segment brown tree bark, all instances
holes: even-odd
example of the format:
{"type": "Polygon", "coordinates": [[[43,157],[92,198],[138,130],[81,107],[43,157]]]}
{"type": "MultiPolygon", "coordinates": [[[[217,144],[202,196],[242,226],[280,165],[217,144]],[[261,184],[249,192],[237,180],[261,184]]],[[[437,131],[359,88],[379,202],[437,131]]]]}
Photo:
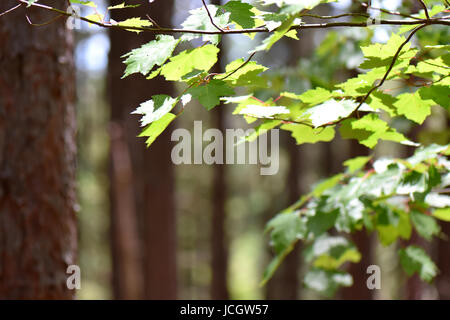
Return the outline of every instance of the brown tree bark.
{"type": "MultiPolygon", "coordinates": [[[[299,298],[299,285],[300,281],[299,277],[300,267],[300,263],[301,243],[299,242],[290,254],[286,257],[274,278],[268,283],[267,287],[266,298],[272,300],[276,299],[287,300],[295,300],[299,298]]],[[[288,199],[289,205],[297,201],[302,193],[302,188],[300,182],[300,175],[302,171],[301,164],[301,148],[296,145],[295,141],[292,137],[285,135],[284,145],[288,152],[289,160],[289,171],[287,179],[288,199]]]]}
{"type": "MultiPolygon", "coordinates": [[[[60,20],[43,27],[32,27],[25,19],[26,13],[34,23],[47,21],[55,16],[42,10],[27,9],[23,7],[0,17],[0,299],[72,299],[75,292],[67,287],[67,267],[76,263],[77,235],[76,227],[75,162],[76,150],[75,129],[73,41],[71,32],[65,28],[65,20],[60,20]]],[[[17,5],[17,1],[2,0],[0,4],[0,13],[17,5]]],[[[61,1],[42,1],[47,4],[62,7],[61,1]]]]}
{"type": "MultiPolygon", "coordinates": [[[[227,191],[226,178],[226,169],[225,165],[217,164],[214,166],[213,185],[213,207],[211,231],[211,250],[212,260],[211,265],[212,269],[211,298],[217,300],[224,300],[229,299],[229,294],[227,284],[228,262],[228,248],[226,236],[226,229],[225,225],[226,217],[226,197],[227,191]]],[[[225,121],[224,106],[220,105],[215,108],[212,114],[214,126],[225,134],[225,121]]],[[[221,73],[224,71],[222,66],[223,52],[224,46],[220,42],[219,47],[221,51],[219,54],[218,61],[212,72],[221,73]]],[[[221,0],[213,0],[209,2],[215,5],[221,5],[221,0]]],[[[223,154],[225,154],[225,149],[223,149],[223,154]]]]}
{"type": "Polygon", "coordinates": [[[123,129],[118,123],[120,119],[115,119],[115,122],[111,122],[110,131],[110,167],[109,171],[110,179],[110,202],[111,224],[110,229],[113,269],[113,294],[116,299],[143,299],[143,272],[141,254],[141,247],[139,242],[132,172],[132,167],[129,149],[123,133],[123,129]]]}
{"type": "MultiPolygon", "coordinates": [[[[226,237],[226,230],[225,226],[226,214],[225,206],[226,202],[226,193],[227,187],[225,177],[226,173],[225,166],[219,164],[214,166],[213,189],[213,210],[212,219],[211,240],[212,244],[211,248],[212,252],[212,266],[211,298],[217,300],[224,300],[229,299],[229,294],[227,284],[228,262],[228,249],[226,237]]],[[[219,106],[213,111],[213,118],[215,125],[215,127],[225,133],[225,117],[223,108],[219,106]]]]}
{"type": "MultiPolygon", "coordinates": [[[[119,126],[123,133],[127,146],[124,150],[128,150],[131,163],[130,172],[134,194],[136,217],[129,218],[137,220],[141,245],[138,249],[141,253],[143,263],[142,288],[143,297],[147,299],[176,299],[176,235],[174,197],[174,170],[170,155],[172,146],[170,139],[170,126],[147,150],[143,139],[136,138],[141,129],[137,117],[129,115],[139,104],[150,99],[152,95],[162,93],[174,96],[174,89],[172,85],[162,79],[147,80],[141,75],[133,75],[121,80],[124,69],[121,56],[129,51],[142,45],[153,39],[154,35],[111,30],[110,36],[111,44],[109,67],[109,83],[111,107],[112,112],[111,119],[115,127],[119,126]]],[[[112,18],[117,21],[121,21],[133,16],[145,17],[148,13],[162,26],[170,26],[173,1],[160,1],[150,4],[135,0],[126,2],[132,4],[141,4],[139,8],[124,10],[116,10],[112,12],[112,18]]],[[[114,193],[117,195],[129,193],[126,188],[114,193]]],[[[127,258],[123,256],[114,258],[116,262],[127,258]]],[[[119,241],[130,241],[131,237],[123,237],[119,241]]],[[[116,279],[124,278],[125,274],[116,274],[116,279]]],[[[110,1],[114,5],[123,1],[110,1]]],[[[131,208],[128,214],[133,215],[131,208]]],[[[133,269],[138,270],[137,264],[133,269]]]]}

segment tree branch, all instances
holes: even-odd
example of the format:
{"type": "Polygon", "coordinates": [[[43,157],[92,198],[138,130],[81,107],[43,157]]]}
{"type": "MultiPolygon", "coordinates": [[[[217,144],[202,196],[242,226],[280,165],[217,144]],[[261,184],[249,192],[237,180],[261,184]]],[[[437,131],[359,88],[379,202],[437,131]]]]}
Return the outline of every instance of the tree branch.
{"type": "Polygon", "coordinates": [[[13,11],[21,6],[23,4],[20,4],[16,5],[17,6],[10,8],[12,9],[9,9],[4,12],[0,13],[0,17],[8,13],[13,11]]]}
{"type": "Polygon", "coordinates": [[[220,80],[224,80],[226,79],[235,73],[242,68],[251,61],[252,57],[257,53],[255,52],[254,52],[247,58],[248,59],[244,62],[238,67],[223,78],[219,79],[220,80]]]}
{"type": "Polygon", "coordinates": [[[430,18],[428,10],[424,2],[422,1],[424,0],[418,0],[418,1],[422,6],[424,10],[427,20],[431,19],[430,18]]]}
{"type": "Polygon", "coordinates": [[[205,0],[202,0],[203,5],[207,13],[209,18],[212,25],[222,33],[224,31],[221,28],[216,25],[207,6],[205,2],[205,0]]]}
{"type": "MultiPolygon", "coordinates": [[[[125,30],[133,30],[158,34],[188,33],[193,34],[205,34],[209,35],[226,34],[262,33],[270,33],[276,31],[263,27],[257,28],[239,29],[221,30],[223,31],[205,30],[179,29],[175,28],[160,28],[142,27],[119,25],[115,25],[104,22],[100,22],[83,17],[75,17],[81,20],[104,28],[113,28],[125,30]]],[[[320,23],[304,24],[293,26],[289,29],[293,30],[316,29],[324,29],[338,27],[354,27],[359,28],[368,26],[367,22],[331,22],[329,23],[320,23]]],[[[450,20],[446,17],[444,18],[440,18],[425,20],[426,19],[414,20],[380,20],[378,25],[395,25],[399,26],[404,25],[445,25],[450,26],[450,20]]],[[[32,3],[31,7],[39,8],[57,13],[69,17],[73,16],[69,12],[41,4],[37,3],[32,3]]],[[[16,0],[24,5],[28,5],[27,0],[16,0]]]]}

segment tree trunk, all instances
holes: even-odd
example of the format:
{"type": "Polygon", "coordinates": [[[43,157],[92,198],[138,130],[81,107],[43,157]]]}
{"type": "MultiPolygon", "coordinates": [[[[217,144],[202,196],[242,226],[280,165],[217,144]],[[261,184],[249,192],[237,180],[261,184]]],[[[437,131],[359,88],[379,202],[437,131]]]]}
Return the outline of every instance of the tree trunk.
{"type": "Polygon", "coordinates": [[[113,294],[116,299],[143,299],[143,284],[142,286],[143,275],[141,255],[141,249],[138,234],[132,172],[132,166],[128,146],[124,136],[122,127],[119,119],[115,119],[116,114],[112,111],[112,119],[110,129],[110,181],[111,185],[110,190],[111,232],[110,232],[112,247],[113,275],[113,294]]]}
{"type": "MultiPolygon", "coordinates": [[[[299,278],[301,243],[299,242],[285,259],[280,267],[279,274],[268,287],[267,298],[270,299],[295,300],[299,298],[299,278]]],[[[296,144],[294,139],[289,136],[285,136],[285,146],[288,152],[289,162],[289,173],[287,178],[288,194],[288,201],[290,205],[299,199],[302,192],[299,177],[300,179],[301,167],[300,148],[296,144]]]]}
{"type": "MultiPolygon", "coordinates": [[[[211,287],[211,298],[215,300],[224,300],[229,299],[229,294],[227,286],[228,260],[228,248],[227,244],[225,223],[226,219],[226,197],[227,189],[225,177],[226,175],[225,165],[217,164],[214,166],[213,183],[213,207],[211,233],[212,278],[211,287]]],[[[212,115],[214,126],[225,134],[225,121],[224,106],[220,105],[215,108],[212,115]]],[[[217,64],[214,68],[213,72],[220,73],[224,71],[222,67],[223,47],[222,43],[219,44],[220,51],[217,64]]],[[[221,0],[211,0],[210,3],[216,5],[221,5],[221,0]]],[[[225,148],[222,153],[225,154],[225,148]]]]}
{"type": "MultiPolygon", "coordinates": [[[[351,237],[360,252],[362,256],[360,263],[351,263],[347,271],[353,276],[353,286],[341,289],[341,298],[347,300],[370,300],[374,298],[373,291],[368,289],[366,281],[369,275],[367,273],[367,267],[373,264],[373,258],[372,237],[364,230],[353,233],[351,237]]],[[[360,144],[355,140],[350,140],[350,159],[359,156],[367,156],[369,152],[367,148],[360,144]]]]}
{"type": "MultiPolygon", "coordinates": [[[[170,127],[147,150],[143,139],[136,138],[141,129],[137,117],[129,115],[139,104],[150,99],[152,95],[162,93],[174,96],[174,89],[172,85],[160,78],[147,80],[141,75],[133,75],[121,80],[124,69],[121,56],[133,49],[141,46],[154,38],[152,34],[144,33],[138,35],[134,33],[121,30],[110,30],[111,45],[109,66],[110,82],[110,97],[114,127],[119,126],[123,132],[127,146],[123,151],[128,150],[131,161],[130,172],[134,194],[136,217],[128,218],[137,220],[141,245],[138,249],[141,253],[144,271],[142,285],[143,297],[147,299],[176,299],[176,233],[174,199],[174,170],[170,155],[172,146],[170,139],[170,127]]],[[[132,16],[144,16],[149,13],[161,26],[170,26],[173,1],[159,1],[153,4],[143,3],[137,0],[126,2],[130,4],[141,4],[140,8],[112,11],[112,18],[117,21],[121,21],[132,16]]],[[[127,191],[123,189],[114,194],[126,196],[127,191]]],[[[116,278],[125,278],[126,274],[116,274],[116,278]]],[[[113,5],[121,3],[123,1],[111,1],[113,5]]],[[[132,269],[139,270],[140,266],[135,265],[132,269]]],[[[129,237],[118,241],[130,241],[129,237]]],[[[130,208],[129,215],[134,215],[130,208]]],[[[116,259],[125,259],[125,257],[119,257],[116,259]]],[[[111,205],[114,206],[114,198],[111,205]]]]}
{"type": "MultiPolygon", "coordinates": [[[[292,251],[285,259],[272,279],[268,282],[266,290],[266,298],[272,300],[276,299],[289,300],[295,300],[299,298],[299,283],[300,259],[300,255],[302,248],[302,243],[299,241],[292,251]]],[[[305,190],[301,184],[300,180],[302,173],[302,159],[305,155],[301,147],[298,146],[293,138],[288,135],[284,135],[283,145],[287,152],[289,160],[289,167],[286,184],[288,189],[288,206],[292,204],[298,200],[305,190]]],[[[290,52],[289,67],[296,67],[300,58],[305,57],[309,57],[312,53],[314,49],[313,43],[314,35],[314,31],[310,31],[303,34],[301,42],[289,39],[287,45],[290,52]]]]}
{"type": "MultiPolygon", "coordinates": [[[[225,226],[226,214],[225,206],[226,202],[226,190],[225,169],[224,165],[217,164],[214,168],[213,195],[213,208],[211,238],[212,244],[212,272],[211,295],[211,299],[224,300],[229,299],[229,295],[227,285],[228,259],[228,254],[226,236],[226,230],[225,226]]],[[[216,128],[225,133],[225,117],[223,108],[219,105],[213,112],[213,116],[216,128]]]]}
{"type": "MultiPolygon", "coordinates": [[[[76,225],[75,166],[76,148],[75,129],[73,42],[72,33],[65,28],[65,21],[61,19],[43,27],[34,27],[26,22],[25,13],[35,24],[50,20],[54,15],[38,9],[27,9],[23,7],[0,17],[0,299],[70,299],[74,297],[74,291],[67,288],[67,267],[76,263],[77,235],[76,225]]],[[[17,1],[2,0],[0,4],[0,13],[17,5],[17,1]]],[[[62,7],[61,1],[46,1],[46,4],[62,7]]]]}

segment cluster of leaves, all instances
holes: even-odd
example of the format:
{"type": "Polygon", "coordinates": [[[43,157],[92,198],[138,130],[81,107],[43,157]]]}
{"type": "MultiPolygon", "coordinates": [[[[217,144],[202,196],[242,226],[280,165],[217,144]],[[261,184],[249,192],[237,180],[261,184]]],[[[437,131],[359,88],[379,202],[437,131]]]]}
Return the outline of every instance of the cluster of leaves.
{"type": "MultiPolygon", "coordinates": [[[[446,158],[450,153],[450,146],[431,145],[425,148],[419,148],[413,156],[407,159],[380,159],[372,162],[371,157],[359,157],[345,161],[346,172],[332,177],[317,184],[310,193],[304,196],[296,203],[272,219],[267,226],[276,256],[265,272],[264,281],[269,280],[278,266],[300,239],[309,245],[303,254],[311,267],[305,278],[305,285],[331,297],[339,286],[352,286],[352,276],[340,270],[344,263],[356,263],[360,261],[361,255],[355,245],[345,235],[364,228],[369,232],[376,232],[382,245],[387,246],[393,244],[399,239],[408,240],[414,228],[419,235],[429,241],[440,234],[440,227],[436,220],[450,221],[450,197],[444,193],[450,184],[450,161],[446,158]],[[338,233],[343,235],[329,235],[333,229],[332,234],[338,233]]],[[[412,245],[398,250],[401,264],[408,275],[416,273],[425,281],[430,281],[437,275],[437,268],[422,248],[412,245]]]]}
{"type": "MultiPolygon", "coordinates": [[[[270,33],[251,53],[268,50],[284,36],[298,39],[294,26],[302,26],[302,13],[322,3],[334,2],[330,0],[263,0],[260,5],[267,6],[275,5],[279,7],[278,12],[262,11],[247,3],[235,0],[226,2],[223,6],[207,5],[190,11],[190,15],[182,24],[184,32],[178,39],[171,35],[158,35],[156,39],[124,55],[126,67],[124,78],[137,72],[150,79],[161,75],[168,81],[183,82],[188,86],[180,97],[154,96],[153,108],[138,108],[143,116],[141,123],[144,128],[141,136],[147,136],[147,146],[178,116],[171,112],[179,101],[189,101],[194,96],[208,111],[220,104],[221,99],[231,103],[239,103],[235,113],[244,115],[248,122],[261,121],[257,128],[258,133],[277,127],[291,132],[298,144],[333,140],[337,128],[343,138],[356,139],[365,146],[373,148],[379,140],[388,140],[410,145],[415,144],[389,125],[389,118],[403,117],[421,125],[430,114],[431,106],[438,105],[449,109],[450,57],[448,45],[429,46],[427,50],[437,51],[433,56],[422,57],[402,34],[413,29],[414,25],[405,25],[384,44],[371,44],[361,48],[365,58],[359,68],[365,72],[330,89],[318,87],[303,93],[281,92],[275,104],[273,100],[257,101],[253,96],[255,89],[267,87],[267,82],[259,75],[268,69],[253,61],[237,59],[226,66],[224,75],[209,72],[218,59],[221,34],[209,34],[191,33],[190,31],[221,31],[233,29],[246,29],[264,26],[270,33]],[[387,93],[381,85],[390,80],[413,81],[420,89],[394,96],[387,93]],[[175,53],[179,44],[199,38],[206,42],[201,46],[175,53]],[[248,96],[232,97],[237,87],[244,87],[248,92],[248,96]]],[[[148,19],[130,18],[125,21],[109,23],[122,26],[125,30],[140,32],[132,27],[150,27],[155,24],[148,19]]],[[[428,12],[431,18],[445,11],[445,5],[437,4],[428,12]]],[[[75,3],[95,8],[93,1],[70,0],[75,3]]],[[[104,16],[96,12],[90,18],[104,22],[104,16]]],[[[132,6],[122,4],[107,9],[124,9],[132,6]]],[[[416,19],[425,18],[425,12],[421,12],[416,19]]],[[[255,34],[247,34],[251,39],[255,34]]]]}
{"type": "MultiPolygon", "coordinates": [[[[358,67],[366,72],[337,85],[331,90],[319,87],[300,94],[292,92],[281,92],[276,100],[258,101],[253,95],[255,90],[267,87],[267,82],[259,75],[268,69],[253,61],[238,59],[226,65],[224,74],[208,73],[218,60],[220,34],[183,34],[179,39],[169,35],[163,35],[124,56],[127,67],[124,77],[138,72],[150,79],[162,75],[166,80],[184,82],[188,86],[181,97],[173,98],[165,95],[165,108],[155,116],[145,116],[141,122],[145,128],[141,136],[149,136],[148,145],[177,115],[170,113],[183,96],[195,97],[208,111],[220,104],[221,99],[226,103],[238,103],[235,113],[244,115],[248,122],[261,121],[256,128],[260,133],[276,127],[290,131],[298,144],[333,140],[337,128],[343,138],[356,139],[365,146],[373,148],[379,140],[388,140],[413,145],[405,136],[389,125],[389,118],[403,117],[422,125],[433,105],[449,106],[450,56],[447,46],[430,46],[426,49],[436,51],[435,57],[428,57],[417,62],[418,50],[413,48],[402,34],[412,27],[406,25],[385,44],[372,44],[361,48],[366,60],[358,67]],[[421,89],[394,96],[389,94],[382,88],[373,88],[388,80],[416,81],[421,89]],[[174,54],[178,44],[201,37],[205,43],[201,46],[174,54]],[[232,97],[237,87],[244,87],[248,92],[247,96],[232,97]]],[[[328,1],[312,1],[263,1],[264,5],[276,4],[281,7],[278,13],[260,11],[249,4],[238,1],[230,1],[222,6],[207,5],[208,11],[212,15],[215,26],[211,22],[205,7],[195,9],[182,25],[185,29],[217,31],[216,27],[224,30],[234,25],[234,28],[251,28],[263,25],[273,31],[253,52],[270,49],[274,43],[284,36],[297,38],[297,31],[291,28],[302,23],[300,19],[302,11],[328,1]]],[[[433,16],[445,10],[445,6],[437,5],[429,12],[433,16]]],[[[146,112],[157,112],[155,108],[146,112]]]]}
{"type": "MultiPolygon", "coordinates": [[[[333,140],[337,131],[344,139],[354,139],[368,148],[374,148],[381,139],[409,145],[417,145],[391,125],[394,119],[405,119],[422,125],[430,114],[432,106],[440,106],[448,111],[450,104],[450,46],[431,41],[421,49],[411,44],[414,36],[436,26],[436,20],[449,21],[445,14],[447,1],[422,1],[430,8],[404,18],[408,23],[395,22],[402,26],[392,35],[387,43],[367,43],[361,46],[364,61],[357,67],[359,75],[331,86],[318,85],[304,92],[283,89],[276,93],[277,98],[263,99],[256,94],[272,86],[271,79],[267,76],[268,68],[252,60],[255,53],[270,50],[276,42],[285,37],[301,40],[304,16],[319,17],[310,13],[317,5],[332,2],[336,0],[261,0],[255,5],[237,0],[227,1],[223,6],[209,5],[192,10],[180,29],[169,29],[158,26],[152,19],[132,18],[122,21],[105,21],[105,14],[98,13],[94,1],[69,0],[74,4],[80,4],[92,8],[95,13],[82,19],[106,27],[118,27],[131,32],[151,31],[158,34],[155,39],[123,56],[126,66],[124,78],[137,73],[149,79],[160,77],[185,84],[185,90],[177,97],[158,94],[140,105],[134,113],[141,115],[142,135],[149,146],[188,105],[195,97],[208,111],[221,104],[237,104],[234,114],[243,116],[247,122],[255,125],[256,133],[246,138],[253,141],[260,134],[275,128],[289,131],[298,144],[333,140]],[[231,61],[221,74],[210,72],[218,60],[221,36],[239,31],[252,39],[260,32],[267,35],[246,57],[231,61]],[[392,90],[392,83],[407,83],[408,91],[392,90]],[[235,97],[236,89],[247,94],[235,97]],[[178,104],[181,111],[173,112],[178,104]],[[199,39],[204,43],[195,47],[199,39]]],[[[408,239],[414,227],[421,236],[428,239],[440,233],[435,218],[450,221],[449,198],[438,191],[450,184],[449,163],[445,157],[449,152],[448,147],[433,145],[419,150],[410,159],[383,159],[375,161],[371,170],[363,170],[371,160],[368,156],[346,161],[348,170],[321,183],[309,194],[283,213],[276,216],[268,225],[276,256],[265,273],[264,281],[268,280],[286,255],[300,239],[311,244],[304,257],[314,266],[305,278],[306,285],[330,296],[338,287],[352,285],[351,276],[340,270],[344,263],[360,261],[361,256],[354,244],[345,237],[328,235],[329,230],[348,233],[364,228],[377,232],[382,244],[389,245],[399,238],[408,239]]],[[[438,270],[422,248],[411,246],[399,251],[400,260],[407,274],[417,272],[425,281],[430,281],[438,270]]],[[[107,10],[124,9],[130,7],[124,3],[107,10]]],[[[354,18],[359,23],[367,21],[367,15],[354,18]]],[[[325,43],[335,45],[332,32],[325,43]]],[[[37,1],[27,0],[29,6],[37,1]]]]}

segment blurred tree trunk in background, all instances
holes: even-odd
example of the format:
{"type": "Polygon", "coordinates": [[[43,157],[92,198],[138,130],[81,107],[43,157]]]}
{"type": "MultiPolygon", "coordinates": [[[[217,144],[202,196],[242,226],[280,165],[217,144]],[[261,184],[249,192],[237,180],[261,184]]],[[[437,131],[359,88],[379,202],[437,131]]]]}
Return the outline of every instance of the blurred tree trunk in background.
{"type": "MultiPolygon", "coordinates": [[[[76,263],[77,236],[76,223],[75,165],[76,147],[75,135],[76,127],[74,100],[75,73],[73,59],[73,43],[72,32],[65,28],[65,20],[61,19],[46,26],[37,28],[27,23],[25,17],[24,6],[1,17],[0,26],[0,258],[0,299],[72,299],[76,291],[67,289],[67,267],[76,263]]],[[[29,9],[26,13],[33,22],[41,23],[55,16],[42,10],[29,9]]],[[[2,0],[0,4],[0,13],[17,5],[17,1],[2,0]]],[[[45,4],[62,7],[60,1],[46,1],[45,4]]]]}
{"type": "Polygon", "coordinates": [[[139,243],[137,224],[132,171],[133,170],[130,157],[130,153],[120,121],[120,110],[116,110],[112,109],[111,115],[110,132],[110,192],[111,236],[112,256],[113,278],[113,294],[116,299],[143,299],[143,275],[141,255],[141,247],[139,243]]]}
{"type": "MultiPolygon", "coordinates": [[[[211,295],[211,299],[218,299],[222,300],[229,299],[229,295],[227,285],[228,261],[228,247],[226,239],[226,191],[227,189],[225,177],[225,165],[214,165],[213,198],[213,210],[212,217],[211,240],[212,244],[211,248],[212,252],[212,272],[211,295]]],[[[223,106],[218,106],[213,112],[213,122],[216,128],[225,133],[225,118],[223,106]]]]}
{"type": "MultiPolygon", "coordinates": [[[[211,233],[212,267],[211,298],[217,300],[224,300],[229,299],[229,294],[227,286],[228,260],[228,248],[226,236],[226,199],[227,189],[225,176],[226,174],[225,170],[226,168],[224,164],[217,164],[214,166],[213,183],[213,201],[212,224],[211,233]]],[[[224,106],[219,104],[212,113],[213,121],[213,125],[218,129],[225,134],[225,121],[224,106]]],[[[213,72],[220,73],[224,71],[221,64],[224,51],[223,42],[219,44],[220,51],[217,64],[214,68],[213,72]]],[[[210,3],[216,5],[221,5],[221,0],[211,0],[210,3]]],[[[225,156],[225,149],[223,146],[223,153],[225,156]]]]}
{"type": "MultiPolygon", "coordinates": [[[[172,84],[161,79],[146,80],[142,75],[133,75],[125,79],[121,80],[124,69],[121,56],[153,39],[153,35],[146,33],[138,34],[121,30],[110,30],[111,43],[109,71],[112,131],[112,143],[119,142],[119,147],[112,146],[110,151],[128,152],[128,155],[117,156],[120,168],[112,166],[111,174],[118,174],[122,176],[111,177],[112,182],[123,181],[123,184],[112,186],[111,212],[112,226],[117,225],[121,228],[126,226],[119,223],[117,209],[125,209],[119,216],[134,222],[134,234],[138,225],[141,242],[137,249],[133,242],[134,237],[124,230],[119,234],[114,234],[114,228],[112,237],[119,237],[113,244],[114,264],[115,282],[127,280],[125,267],[129,270],[135,270],[138,278],[133,280],[143,288],[133,288],[134,293],[144,292],[140,295],[147,299],[175,299],[177,295],[176,274],[176,227],[174,201],[174,170],[170,155],[172,146],[170,139],[171,130],[166,130],[152,145],[148,150],[145,146],[145,140],[136,138],[141,129],[137,117],[129,115],[139,104],[150,99],[153,94],[162,94],[175,95],[172,84]],[[118,256],[119,249],[117,245],[123,241],[130,242],[126,245],[122,244],[123,248],[131,248],[141,256],[134,255],[118,256]],[[131,186],[134,191],[134,204],[128,200],[131,186]],[[126,161],[129,157],[131,165],[127,169],[126,161]],[[136,263],[141,259],[143,264],[136,263]],[[123,142],[121,136],[123,131],[123,142]],[[127,261],[122,259],[133,259],[127,261]],[[122,217],[127,214],[127,218],[122,217]]],[[[170,26],[173,2],[165,0],[150,4],[139,1],[128,1],[127,4],[142,4],[136,9],[118,10],[112,11],[112,18],[118,22],[133,16],[145,17],[147,13],[162,26],[170,26]]],[[[116,297],[121,297],[120,286],[116,285],[116,297]]],[[[123,1],[110,1],[115,6],[123,1]]],[[[113,163],[115,157],[112,153],[113,163]]]]}
{"type": "MultiPolygon", "coordinates": [[[[298,242],[291,253],[285,259],[272,279],[268,282],[266,292],[266,299],[272,299],[295,300],[299,298],[300,290],[300,279],[299,275],[301,262],[300,255],[302,248],[301,242],[298,242]]],[[[289,162],[289,167],[286,182],[288,197],[286,207],[297,201],[300,197],[307,189],[300,183],[303,172],[302,163],[302,158],[306,155],[302,151],[304,147],[299,147],[290,135],[282,133],[283,141],[283,146],[287,151],[289,162]]],[[[296,68],[300,59],[309,57],[314,52],[314,37],[315,33],[312,29],[300,34],[302,41],[286,40],[286,45],[289,51],[289,55],[288,68],[296,68]]]]}
{"type": "MultiPolygon", "coordinates": [[[[299,242],[294,248],[292,252],[287,256],[274,277],[267,285],[267,299],[294,300],[299,299],[299,290],[300,278],[299,280],[300,263],[301,243],[299,242]]],[[[298,200],[303,191],[300,182],[300,175],[302,171],[301,164],[301,148],[297,146],[295,140],[291,137],[287,135],[283,135],[284,139],[284,146],[287,150],[289,159],[289,166],[286,184],[288,189],[288,205],[290,205],[298,200]]]]}
{"type": "MultiPolygon", "coordinates": [[[[374,291],[367,288],[367,279],[370,275],[367,272],[367,267],[373,264],[374,255],[372,243],[372,236],[364,229],[351,234],[351,238],[354,243],[362,255],[360,263],[351,263],[347,271],[353,276],[353,285],[350,287],[342,288],[340,293],[343,300],[369,300],[374,299],[374,291]]],[[[351,140],[350,142],[349,158],[352,158],[360,156],[366,156],[370,153],[368,148],[360,144],[355,140],[351,140]]]]}
{"type": "MultiPolygon", "coordinates": [[[[425,298],[426,293],[429,293],[430,285],[425,282],[421,280],[417,273],[416,273],[410,277],[408,277],[405,285],[403,295],[405,299],[412,300],[420,300],[425,298]]],[[[401,241],[401,246],[404,247],[411,245],[415,245],[421,247],[431,256],[432,245],[423,238],[419,236],[414,227],[412,231],[411,238],[407,241],[401,241]]],[[[418,141],[418,137],[419,133],[424,127],[423,125],[414,125],[408,134],[407,138],[414,142],[418,141]]],[[[414,152],[417,151],[415,147],[404,146],[400,149],[403,154],[401,156],[405,158],[413,156],[414,152]]],[[[416,13],[420,9],[416,7],[416,13]]]]}

